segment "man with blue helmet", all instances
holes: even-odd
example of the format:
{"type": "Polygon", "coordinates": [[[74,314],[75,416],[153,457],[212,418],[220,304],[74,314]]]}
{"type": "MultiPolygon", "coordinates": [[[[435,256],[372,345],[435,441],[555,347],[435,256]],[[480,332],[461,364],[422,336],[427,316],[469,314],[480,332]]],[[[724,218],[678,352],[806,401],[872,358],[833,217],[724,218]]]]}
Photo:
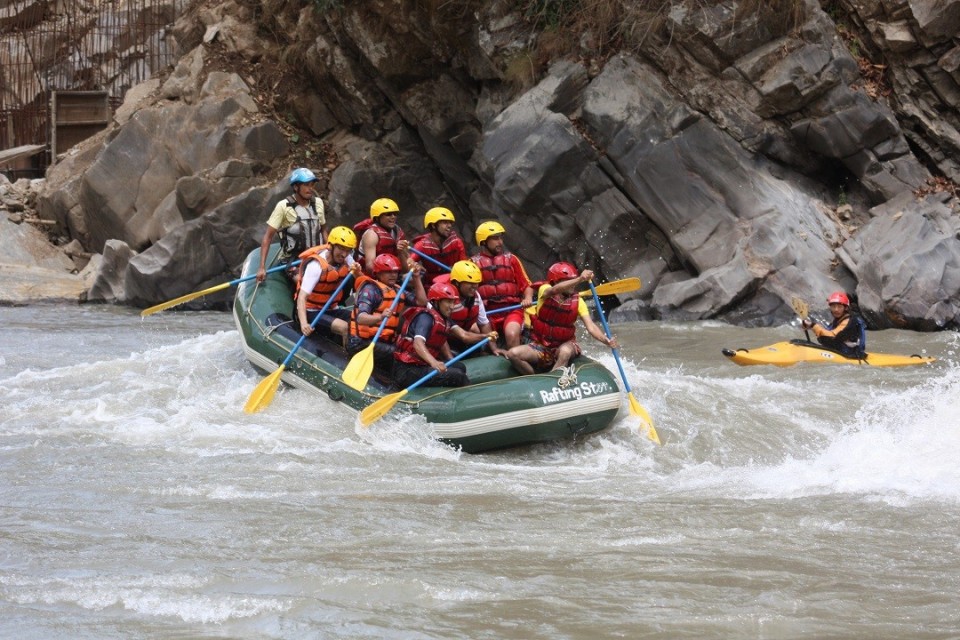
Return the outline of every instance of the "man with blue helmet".
{"type": "MultiPolygon", "coordinates": [[[[276,204],[267,222],[267,228],[262,239],[257,281],[262,282],[266,276],[266,256],[275,236],[279,236],[280,249],[278,260],[284,262],[310,248],[326,242],[327,230],[323,202],[316,192],[316,186],[319,180],[311,170],[304,168],[297,168],[292,172],[289,181],[294,193],[276,204]]],[[[287,275],[295,276],[295,269],[287,275]]]]}

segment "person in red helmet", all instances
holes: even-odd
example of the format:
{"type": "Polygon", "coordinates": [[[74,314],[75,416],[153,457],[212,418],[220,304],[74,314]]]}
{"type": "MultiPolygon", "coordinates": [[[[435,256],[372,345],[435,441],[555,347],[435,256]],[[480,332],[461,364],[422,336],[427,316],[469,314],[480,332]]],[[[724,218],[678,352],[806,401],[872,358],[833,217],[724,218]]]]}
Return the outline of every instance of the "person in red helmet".
{"type": "MultiPolygon", "coordinates": [[[[466,350],[469,346],[487,338],[493,333],[494,340],[487,340],[488,347],[494,355],[506,355],[496,345],[496,334],[486,313],[484,302],[477,291],[482,279],[480,268],[470,260],[460,260],[454,264],[449,274],[442,274],[436,277],[434,282],[448,282],[456,288],[459,294],[459,301],[454,307],[449,318],[451,325],[448,341],[453,352],[458,353],[466,350]]],[[[482,350],[473,355],[482,355],[482,350]]]]}
{"type": "Polygon", "coordinates": [[[453,357],[447,341],[451,326],[450,317],[455,306],[459,303],[460,295],[456,287],[449,283],[438,282],[432,285],[427,294],[429,305],[425,308],[411,308],[404,316],[404,330],[396,345],[393,372],[394,384],[400,388],[406,388],[432,371],[438,372],[430,381],[431,386],[460,387],[470,383],[463,362],[456,362],[448,368],[444,363],[453,357]]]}
{"type": "Polygon", "coordinates": [[[506,355],[515,369],[522,374],[529,374],[564,368],[575,357],[582,352],[576,340],[576,320],[580,320],[593,338],[608,347],[614,348],[618,346],[616,340],[608,337],[593,321],[586,305],[576,290],[580,284],[592,281],[594,275],[591,270],[584,270],[578,274],[575,266],[568,262],[557,262],[549,268],[547,274],[547,283],[539,288],[536,311],[531,318],[530,343],[509,348],[506,355]]]}
{"type": "Polygon", "coordinates": [[[381,254],[373,262],[374,277],[362,274],[355,283],[356,298],[354,308],[350,318],[346,345],[348,353],[354,355],[370,344],[384,318],[388,319],[374,347],[374,366],[388,373],[392,368],[394,345],[401,315],[406,306],[426,306],[427,300],[420,277],[422,266],[412,261],[408,261],[408,268],[414,270],[410,286],[414,291],[406,291],[394,311],[390,313],[390,308],[400,289],[398,282],[401,265],[398,257],[388,254],[381,254]]]}
{"type": "Polygon", "coordinates": [[[808,318],[803,320],[803,329],[812,329],[817,337],[819,343],[848,357],[862,357],[866,347],[865,325],[862,319],[851,313],[849,297],[843,292],[838,291],[831,294],[827,299],[830,311],[833,319],[829,326],[824,326],[808,318]]]}

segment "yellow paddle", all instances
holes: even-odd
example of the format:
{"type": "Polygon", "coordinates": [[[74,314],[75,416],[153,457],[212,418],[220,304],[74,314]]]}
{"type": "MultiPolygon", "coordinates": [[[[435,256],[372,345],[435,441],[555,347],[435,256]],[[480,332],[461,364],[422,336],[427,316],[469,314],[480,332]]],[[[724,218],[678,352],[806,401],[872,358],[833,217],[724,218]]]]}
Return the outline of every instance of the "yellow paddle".
{"type": "MultiPolygon", "coordinates": [[[[185,295],[159,304],[145,309],[140,314],[142,318],[192,300],[256,278],[256,274],[248,276],[217,285],[203,290],[185,295]]],[[[295,266],[299,264],[301,260],[297,260],[287,264],[282,264],[274,267],[266,271],[268,274],[288,268],[290,266],[295,266]]]]}
{"type": "MultiPolygon", "coordinates": [[[[624,371],[617,347],[611,349],[620,373],[621,379],[627,392],[631,414],[640,417],[645,424],[648,437],[657,444],[662,444],[649,414],[646,410],[637,400],[634,396],[624,371]]],[[[598,289],[591,281],[589,284],[594,299],[595,305],[603,326],[605,333],[608,338],[612,337],[608,324],[599,299],[598,289]]]]}
{"type": "MultiPolygon", "coordinates": [[[[402,391],[384,396],[362,410],[360,417],[363,426],[368,427],[385,414],[410,391],[423,384],[437,374],[437,370],[433,370],[402,391]]],[[[447,367],[486,345],[488,341],[482,340],[444,363],[447,367]]]]}
{"type": "MultiPolygon", "coordinates": [[[[611,281],[597,285],[595,287],[597,295],[611,295],[632,292],[641,289],[641,281],[637,276],[623,279],[611,281]]],[[[580,297],[586,297],[594,293],[588,289],[579,293],[580,297]]]]}
{"type": "MultiPolygon", "coordinates": [[[[612,281],[596,285],[596,291],[598,295],[612,295],[631,292],[641,289],[641,280],[635,276],[629,278],[612,281]]],[[[508,311],[521,307],[523,305],[516,305],[492,311],[488,311],[486,315],[508,311]]],[[[535,314],[536,310],[535,306],[531,306],[526,309],[526,313],[531,316],[535,314]]],[[[586,297],[592,295],[591,290],[585,290],[578,293],[582,297],[586,297]]]]}
{"type": "Polygon", "coordinates": [[[373,370],[375,345],[389,319],[389,315],[393,312],[401,299],[414,271],[412,270],[407,273],[397,294],[389,308],[388,313],[381,322],[370,344],[351,358],[342,375],[343,381],[352,388],[358,391],[363,390],[366,385],[373,370]]]}
{"type": "MultiPolygon", "coordinates": [[[[244,407],[246,413],[256,413],[268,406],[272,400],[279,386],[282,373],[286,367],[307,337],[306,335],[302,335],[277,369],[261,381],[254,389],[244,407]]],[[[320,318],[327,310],[333,301],[337,300],[342,289],[353,277],[353,273],[349,273],[340,284],[311,322],[309,327],[314,328],[320,318]]]]}
{"type": "MultiPolygon", "coordinates": [[[[794,296],[791,301],[791,305],[794,310],[802,320],[806,320],[809,316],[809,306],[804,300],[794,296]]],[[[805,336],[807,341],[810,342],[809,331],[804,327],[805,336]]]]}

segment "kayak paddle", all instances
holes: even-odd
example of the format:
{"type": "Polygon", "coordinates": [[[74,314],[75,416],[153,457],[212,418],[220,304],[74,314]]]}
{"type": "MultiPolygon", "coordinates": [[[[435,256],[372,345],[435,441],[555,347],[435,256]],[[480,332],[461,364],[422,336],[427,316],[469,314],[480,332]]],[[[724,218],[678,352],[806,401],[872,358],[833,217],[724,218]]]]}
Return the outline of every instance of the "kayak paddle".
{"type": "MultiPolygon", "coordinates": [[[[140,314],[142,318],[203,296],[216,292],[252,279],[256,278],[256,274],[254,274],[224,283],[196,292],[185,295],[159,304],[145,309],[140,314]]],[[[299,264],[301,260],[297,260],[287,264],[282,264],[274,267],[266,271],[268,274],[288,268],[290,266],[295,266],[299,264]]]]}
{"type": "MultiPolygon", "coordinates": [[[[255,413],[267,407],[278,389],[282,373],[286,367],[307,337],[302,334],[290,352],[276,370],[265,378],[255,387],[244,407],[245,413],[255,413]]],[[[327,310],[333,301],[338,299],[340,293],[354,275],[349,272],[340,284],[311,322],[310,327],[315,328],[319,319],[327,310]]]]}
{"type": "MultiPolygon", "coordinates": [[[[794,296],[791,301],[791,305],[794,311],[800,316],[801,320],[806,320],[809,316],[809,306],[804,300],[794,296]]],[[[805,336],[807,341],[810,342],[809,331],[804,327],[805,336]]]]}
{"type": "MultiPolygon", "coordinates": [[[[628,395],[630,409],[632,414],[641,418],[645,423],[648,437],[657,444],[660,445],[661,443],[651,418],[647,411],[643,408],[635,397],[631,389],[623,368],[621,360],[617,348],[611,348],[614,357],[619,370],[620,376],[628,395]]],[[[589,282],[590,289],[593,295],[594,301],[606,335],[609,339],[612,337],[606,318],[599,299],[598,290],[592,282],[589,282]]]]}
{"type": "MultiPolygon", "coordinates": [[[[362,410],[360,417],[363,426],[368,427],[385,414],[410,391],[423,384],[439,372],[434,369],[402,391],[387,395],[379,399],[362,410]]],[[[444,363],[447,367],[486,345],[487,340],[482,340],[444,363]]]]}
{"type": "Polygon", "coordinates": [[[342,378],[347,385],[358,391],[362,391],[366,385],[373,370],[374,364],[374,353],[375,345],[389,319],[389,315],[394,311],[402,297],[414,272],[410,270],[405,276],[401,286],[388,310],[388,315],[383,318],[370,344],[353,356],[343,371],[342,378]]]}

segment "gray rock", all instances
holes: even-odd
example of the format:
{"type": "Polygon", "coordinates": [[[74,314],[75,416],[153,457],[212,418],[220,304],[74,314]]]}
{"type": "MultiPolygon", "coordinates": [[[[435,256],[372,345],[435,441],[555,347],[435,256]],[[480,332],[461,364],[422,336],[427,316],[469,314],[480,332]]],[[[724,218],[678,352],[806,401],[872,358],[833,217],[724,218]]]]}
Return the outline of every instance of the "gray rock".
{"type": "Polygon", "coordinates": [[[960,217],[960,203],[945,194],[930,196],[918,201],[910,193],[905,193],[871,210],[872,218],[853,238],[845,243],[838,254],[857,279],[857,293],[861,311],[872,328],[915,328],[931,330],[960,327],[960,217]]]}

